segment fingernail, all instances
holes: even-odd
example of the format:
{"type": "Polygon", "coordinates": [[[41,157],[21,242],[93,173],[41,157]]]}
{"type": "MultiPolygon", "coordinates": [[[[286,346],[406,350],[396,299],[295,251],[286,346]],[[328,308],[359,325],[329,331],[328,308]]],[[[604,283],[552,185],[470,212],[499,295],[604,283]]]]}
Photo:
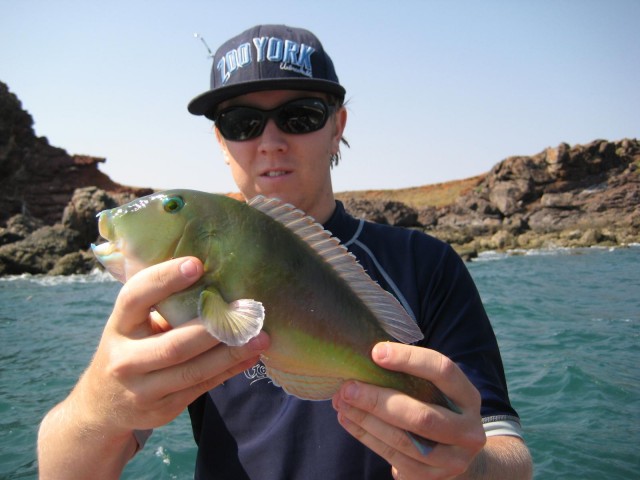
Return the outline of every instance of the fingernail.
{"type": "Polygon", "coordinates": [[[353,400],[357,398],[359,389],[356,383],[350,383],[345,387],[344,392],[344,396],[345,400],[353,400]]]}
{"type": "Polygon", "coordinates": [[[255,351],[261,351],[265,349],[266,347],[266,343],[263,336],[262,335],[258,335],[250,340],[248,343],[249,348],[255,351]]]}
{"type": "Polygon", "coordinates": [[[383,360],[387,359],[389,353],[389,349],[387,344],[386,342],[384,343],[379,343],[375,345],[372,351],[372,355],[378,360],[383,360]]]}
{"type": "Polygon", "coordinates": [[[349,427],[350,426],[352,422],[345,416],[341,414],[339,414],[338,417],[339,423],[345,427],[349,427]]]}
{"type": "Polygon", "coordinates": [[[199,272],[198,267],[194,261],[189,259],[185,261],[180,265],[180,270],[184,277],[190,279],[198,276],[199,272]]]}

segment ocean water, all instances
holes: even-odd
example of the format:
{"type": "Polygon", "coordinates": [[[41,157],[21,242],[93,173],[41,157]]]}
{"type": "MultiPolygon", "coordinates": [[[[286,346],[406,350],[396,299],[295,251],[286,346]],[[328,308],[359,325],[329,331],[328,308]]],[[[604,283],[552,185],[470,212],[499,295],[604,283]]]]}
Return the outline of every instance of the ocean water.
{"type": "MultiPolygon", "coordinates": [[[[512,401],[522,417],[526,438],[534,458],[536,479],[638,479],[640,463],[640,246],[625,248],[533,251],[510,254],[485,254],[469,265],[494,325],[503,355],[512,401]]],[[[35,446],[38,423],[46,412],[66,395],[91,358],[120,286],[103,274],[67,277],[16,277],[0,279],[0,479],[37,479],[35,446]]],[[[123,479],[192,479],[195,450],[188,417],[185,413],[170,424],[157,430],[143,451],[127,466],[123,479]]]]}

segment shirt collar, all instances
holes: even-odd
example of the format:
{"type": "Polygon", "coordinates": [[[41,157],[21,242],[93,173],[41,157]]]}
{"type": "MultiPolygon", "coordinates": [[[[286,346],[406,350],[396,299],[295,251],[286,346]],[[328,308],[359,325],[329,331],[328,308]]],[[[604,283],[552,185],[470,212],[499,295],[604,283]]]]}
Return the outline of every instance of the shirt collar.
{"type": "Polygon", "coordinates": [[[336,207],[333,213],[327,222],[324,223],[323,227],[327,230],[331,232],[333,236],[337,237],[343,244],[351,243],[355,238],[361,228],[362,221],[355,218],[347,213],[342,202],[336,199],[336,207]]]}

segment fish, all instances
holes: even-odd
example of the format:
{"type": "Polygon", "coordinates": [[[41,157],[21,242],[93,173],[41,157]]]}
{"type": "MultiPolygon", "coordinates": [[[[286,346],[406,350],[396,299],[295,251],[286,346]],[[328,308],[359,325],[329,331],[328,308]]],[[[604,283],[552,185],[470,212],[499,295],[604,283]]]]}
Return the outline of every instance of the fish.
{"type": "Polygon", "coordinates": [[[229,197],[192,190],[175,189],[153,194],[98,214],[99,233],[107,242],[92,246],[93,253],[106,270],[123,283],[144,268],[177,257],[196,256],[204,263],[204,274],[194,285],[158,303],[154,308],[174,327],[199,316],[210,334],[227,345],[242,346],[262,330],[270,335],[270,346],[261,357],[269,379],[289,394],[307,400],[326,400],[331,398],[346,380],[356,380],[400,391],[425,402],[442,406],[459,413],[459,408],[430,381],[380,367],[371,360],[371,350],[377,342],[394,341],[410,344],[421,340],[424,334],[396,298],[371,279],[352,253],[320,224],[300,210],[278,199],[258,196],[245,203],[229,197]]]}

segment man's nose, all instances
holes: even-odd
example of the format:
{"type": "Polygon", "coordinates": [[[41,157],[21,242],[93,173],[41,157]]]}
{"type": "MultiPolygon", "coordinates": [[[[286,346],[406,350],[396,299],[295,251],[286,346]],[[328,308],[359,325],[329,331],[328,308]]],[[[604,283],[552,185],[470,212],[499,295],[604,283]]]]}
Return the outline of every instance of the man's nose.
{"type": "Polygon", "coordinates": [[[280,130],[273,120],[274,119],[268,119],[263,132],[260,138],[260,149],[266,151],[285,151],[287,148],[286,134],[280,130]]]}

